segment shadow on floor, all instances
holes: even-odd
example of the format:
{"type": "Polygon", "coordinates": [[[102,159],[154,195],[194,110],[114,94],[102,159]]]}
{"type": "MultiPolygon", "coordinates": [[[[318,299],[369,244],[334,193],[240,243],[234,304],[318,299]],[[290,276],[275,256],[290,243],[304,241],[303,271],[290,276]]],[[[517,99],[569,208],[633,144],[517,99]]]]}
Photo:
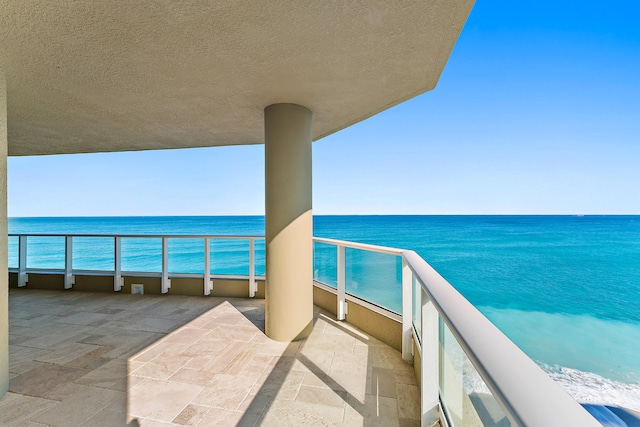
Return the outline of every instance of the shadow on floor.
{"type": "Polygon", "coordinates": [[[280,344],[264,336],[264,301],[248,299],[223,299],[211,297],[141,296],[19,289],[10,291],[10,352],[11,390],[0,402],[0,424],[12,426],[35,422],[47,425],[86,425],[99,426],[136,425],[256,425],[419,425],[419,393],[411,367],[402,361],[399,353],[347,324],[336,321],[330,314],[314,308],[314,330],[305,341],[280,344]]]}

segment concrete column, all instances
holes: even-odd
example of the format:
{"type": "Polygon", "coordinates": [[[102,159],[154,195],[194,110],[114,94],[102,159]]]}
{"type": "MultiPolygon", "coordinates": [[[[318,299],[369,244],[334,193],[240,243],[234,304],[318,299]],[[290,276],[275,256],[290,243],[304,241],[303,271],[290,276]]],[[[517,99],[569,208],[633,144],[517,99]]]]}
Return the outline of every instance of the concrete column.
{"type": "Polygon", "coordinates": [[[7,100],[6,81],[2,70],[0,70],[0,397],[5,394],[9,387],[9,357],[8,334],[9,323],[8,314],[8,262],[7,211],[7,100]]]}
{"type": "Polygon", "coordinates": [[[290,341],[306,337],[311,331],[313,317],[312,250],[312,170],[311,135],[312,112],[306,108],[295,104],[274,104],[265,108],[265,171],[266,205],[265,215],[266,231],[266,335],[275,340],[290,341]]]}

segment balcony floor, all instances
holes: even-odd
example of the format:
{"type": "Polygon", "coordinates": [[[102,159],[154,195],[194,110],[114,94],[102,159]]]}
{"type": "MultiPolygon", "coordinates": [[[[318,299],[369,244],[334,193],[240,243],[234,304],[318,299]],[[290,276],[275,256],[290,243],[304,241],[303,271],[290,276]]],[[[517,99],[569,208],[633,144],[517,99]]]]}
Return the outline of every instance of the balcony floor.
{"type": "Polygon", "coordinates": [[[199,297],[106,294],[59,291],[12,289],[9,296],[10,338],[10,391],[0,401],[0,426],[119,426],[221,425],[264,426],[360,425],[407,426],[419,425],[419,392],[411,366],[402,361],[399,352],[315,307],[313,332],[306,340],[294,343],[278,343],[264,336],[264,300],[199,297]]]}

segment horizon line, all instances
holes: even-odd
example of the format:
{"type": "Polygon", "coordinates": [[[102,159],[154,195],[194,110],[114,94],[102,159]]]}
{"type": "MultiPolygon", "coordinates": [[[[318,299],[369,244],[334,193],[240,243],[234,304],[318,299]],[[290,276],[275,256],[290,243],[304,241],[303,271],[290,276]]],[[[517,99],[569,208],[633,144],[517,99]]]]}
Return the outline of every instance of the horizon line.
{"type": "MultiPolygon", "coordinates": [[[[407,217],[412,216],[564,216],[581,217],[604,216],[640,216],[640,213],[590,213],[586,214],[578,213],[431,213],[427,214],[419,213],[405,213],[397,214],[393,213],[377,214],[361,214],[313,214],[313,216],[339,216],[343,217],[354,216],[403,216],[407,217]]],[[[183,217],[198,218],[231,217],[260,217],[265,218],[264,214],[223,214],[219,215],[74,215],[52,216],[8,216],[8,219],[26,219],[65,218],[185,218],[183,217]]]]}

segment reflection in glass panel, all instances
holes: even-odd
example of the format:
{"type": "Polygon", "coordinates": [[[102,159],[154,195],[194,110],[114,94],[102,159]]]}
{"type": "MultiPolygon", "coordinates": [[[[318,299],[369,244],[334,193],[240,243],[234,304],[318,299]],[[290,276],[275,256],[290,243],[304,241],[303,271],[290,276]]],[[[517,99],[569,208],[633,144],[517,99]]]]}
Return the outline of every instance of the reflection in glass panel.
{"type": "Polygon", "coordinates": [[[469,360],[453,335],[442,319],[439,316],[440,358],[440,389],[441,397],[447,416],[455,427],[470,427],[483,426],[506,427],[511,426],[510,422],[482,379],[469,360]]]}
{"type": "Polygon", "coordinates": [[[18,268],[19,260],[19,236],[8,236],[8,268],[18,268]]]}
{"type": "Polygon", "coordinates": [[[266,273],[266,268],[265,245],[265,239],[254,239],[255,267],[254,274],[258,276],[264,276],[266,273]]]}
{"type": "Polygon", "coordinates": [[[121,267],[122,271],[150,272],[162,272],[162,238],[121,238],[121,267]]]}
{"type": "Polygon", "coordinates": [[[249,276],[249,239],[211,239],[210,245],[211,255],[211,274],[220,275],[238,275],[249,276]]]}
{"type": "Polygon", "coordinates": [[[73,259],[73,268],[80,270],[89,270],[114,271],[114,238],[94,237],[73,237],[72,245],[73,259]]]}
{"type": "Polygon", "coordinates": [[[412,301],[412,319],[416,334],[419,340],[421,340],[421,327],[422,299],[422,290],[421,285],[414,275],[412,275],[412,292],[413,296],[412,301]]]}
{"type": "Polygon", "coordinates": [[[313,251],[313,279],[334,288],[337,288],[337,246],[330,244],[314,242],[313,251]]]}
{"type": "Polygon", "coordinates": [[[402,261],[400,256],[386,254],[350,248],[346,248],[346,289],[347,293],[378,305],[394,312],[400,314],[402,309],[402,261]]]}
{"type": "Polygon", "coordinates": [[[28,238],[27,253],[27,268],[61,269],[65,268],[65,236],[47,237],[39,237],[33,236],[28,238]]]}
{"type": "Polygon", "coordinates": [[[167,238],[168,248],[168,269],[170,273],[184,273],[203,274],[204,270],[204,238],[167,238]]]}

